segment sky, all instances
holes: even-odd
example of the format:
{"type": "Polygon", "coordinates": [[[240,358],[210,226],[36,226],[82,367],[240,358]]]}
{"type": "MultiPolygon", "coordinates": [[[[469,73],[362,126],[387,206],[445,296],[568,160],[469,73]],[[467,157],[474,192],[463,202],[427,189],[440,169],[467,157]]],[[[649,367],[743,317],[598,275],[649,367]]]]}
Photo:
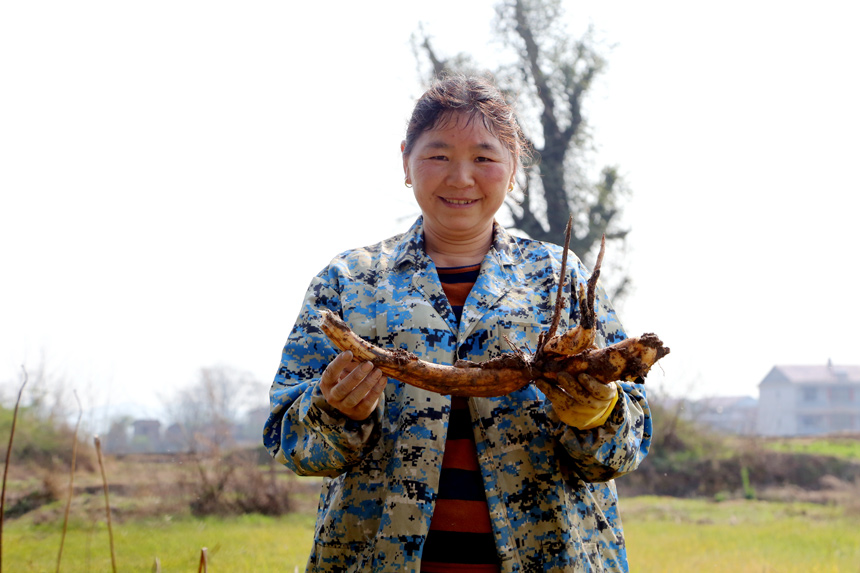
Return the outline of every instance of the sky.
{"type": "MultiPolygon", "coordinates": [[[[403,180],[399,146],[412,105],[421,92],[410,36],[422,22],[443,55],[465,51],[491,68],[502,50],[492,35],[493,1],[438,0],[432,7],[404,2],[213,2],[175,0],[140,3],[84,0],[72,3],[47,0],[0,5],[0,356],[0,396],[8,405],[21,383],[23,371],[42,367],[65,388],[75,388],[96,427],[115,415],[158,416],[178,389],[195,384],[201,368],[226,367],[252,375],[251,401],[262,405],[309,281],[334,255],[405,231],[420,212],[403,180]]],[[[631,230],[626,250],[605,255],[623,258],[635,288],[617,309],[630,335],[655,331],[673,351],[649,375],[647,385],[676,396],[758,395],[757,383],[777,364],[860,364],[856,217],[860,209],[857,173],[860,83],[855,69],[860,40],[854,29],[859,10],[842,1],[816,2],[565,2],[565,20],[578,35],[590,24],[606,52],[608,67],[591,91],[585,109],[596,148],[593,163],[618,165],[632,193],[623,217],[631,230]]]]}

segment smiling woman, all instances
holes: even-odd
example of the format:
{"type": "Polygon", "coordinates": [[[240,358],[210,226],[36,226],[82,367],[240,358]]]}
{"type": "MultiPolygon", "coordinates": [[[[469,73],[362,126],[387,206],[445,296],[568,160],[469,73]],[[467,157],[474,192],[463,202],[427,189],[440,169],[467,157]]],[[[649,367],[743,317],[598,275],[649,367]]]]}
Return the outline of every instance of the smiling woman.
{"type": "Polygon", "coordinates": [[[422,133],[407,154],[405,140],[402,145],[406,185],[411,184],[424,218],[425,248],[429,256],[442,266],[460,266],[479,263],[491,244],[494,215],[502,205],[508,191],[514,187],[515,158],[487,128],[470,116],[460,113],[452,113],[444,125],[422,133]]]}
{"type": "MultiPolygon", "coordinates": [[[[650,413],[642,384],[608,380],[606,385],[584,374],[570,377],[571,396],[546,395],[527,379],[506,395],[463,397],[459,387],[448,396],[388,377],[372,363],[360,361],[349,351],[339,353],[320,328],[322,316],[338,316],[349,329],[369,343],[437,365],[451,365],[461,359],[482,362],[511,351],[511,346],[534,348],[555,314],[549,294],[560,283],[566,285],[557,327],[563,331],[576,324],[583,313],[574,293],[586,285],[589,273],[577,258],[556,245],[512,236],[494,219],[510,190],[526,147],[511,107],[494,85],[482,78],[450,77],[435,84],[418,100],[401,147],[406,185],[412,187],[422,215],[406,233],[339,255],[311,281],[300,314],[288,338],[270,394],[271,413],[264,430],[264,441],[272,456],[298,474],[326,476],[318,510],[316,534],[308,571],[593,571],[627,571],[627,562],[613,479],[636,468],[650,447],[650,413]]],[[[597,284],[593,308],[598,346],[612,345],[627,338],[605,293],[597,284]]]]}
{"type": "Polygon", "coordinates": [[[401,147],[406,186],[413,186],[415,196],[424,217],[425,250],[438,266],[460,266],[480,263],[490,246],[494,217],[514,185],[514,177],[524,149],[522,134],[509,106],[495,91],[494,87],[478,80],[459,77],[433,86],[417,104],[401,147]]]}

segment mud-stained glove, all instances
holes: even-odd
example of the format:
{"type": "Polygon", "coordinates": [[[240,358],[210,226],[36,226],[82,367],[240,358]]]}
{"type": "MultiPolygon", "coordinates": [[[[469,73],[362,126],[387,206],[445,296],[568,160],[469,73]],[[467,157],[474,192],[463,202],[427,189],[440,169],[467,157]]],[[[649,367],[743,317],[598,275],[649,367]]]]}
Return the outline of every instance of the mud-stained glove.
{"type": "Polygon", "coordinates": [[[554,385],[544,380],[539,380],[535,383],[549,399],[556,413],[561,421],[573,427],[583,430],[593,429],[604,424],[609,417],[618,400],[618,386],[616,382],[609,384],[602,383],[587,374],[582,373],[575,377],[565,372],[559,372],[558,377],[558,384],[554,385]]]}

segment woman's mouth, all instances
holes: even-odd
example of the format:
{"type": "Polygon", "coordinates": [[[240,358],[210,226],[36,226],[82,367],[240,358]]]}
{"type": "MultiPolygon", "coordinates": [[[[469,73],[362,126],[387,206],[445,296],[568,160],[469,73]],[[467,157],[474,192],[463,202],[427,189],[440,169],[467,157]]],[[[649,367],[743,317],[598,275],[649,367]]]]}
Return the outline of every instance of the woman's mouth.
{"type": "Polygon", "coordinates": [[[460,206],[469,205],[476,202],[477,200],[460,199],[456,199],[442,198],[445,203],[450,204],[456,206],[460,206]]]}

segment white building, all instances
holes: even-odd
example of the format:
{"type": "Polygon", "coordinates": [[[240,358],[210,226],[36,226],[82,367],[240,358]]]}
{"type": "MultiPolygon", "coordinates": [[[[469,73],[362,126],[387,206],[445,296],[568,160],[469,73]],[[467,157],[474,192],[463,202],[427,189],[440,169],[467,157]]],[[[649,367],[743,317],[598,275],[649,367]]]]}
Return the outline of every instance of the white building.
{"type": "Polygon", "coordinates": [[[759,384],[760,393],[758,402],[757,433],[764,436],[797,436],[845,432],[860,432],[860,366],[837,366],[828,361],[828,365],[814,366],[791,365],[787,366],[775,366],[759,384]]]}

